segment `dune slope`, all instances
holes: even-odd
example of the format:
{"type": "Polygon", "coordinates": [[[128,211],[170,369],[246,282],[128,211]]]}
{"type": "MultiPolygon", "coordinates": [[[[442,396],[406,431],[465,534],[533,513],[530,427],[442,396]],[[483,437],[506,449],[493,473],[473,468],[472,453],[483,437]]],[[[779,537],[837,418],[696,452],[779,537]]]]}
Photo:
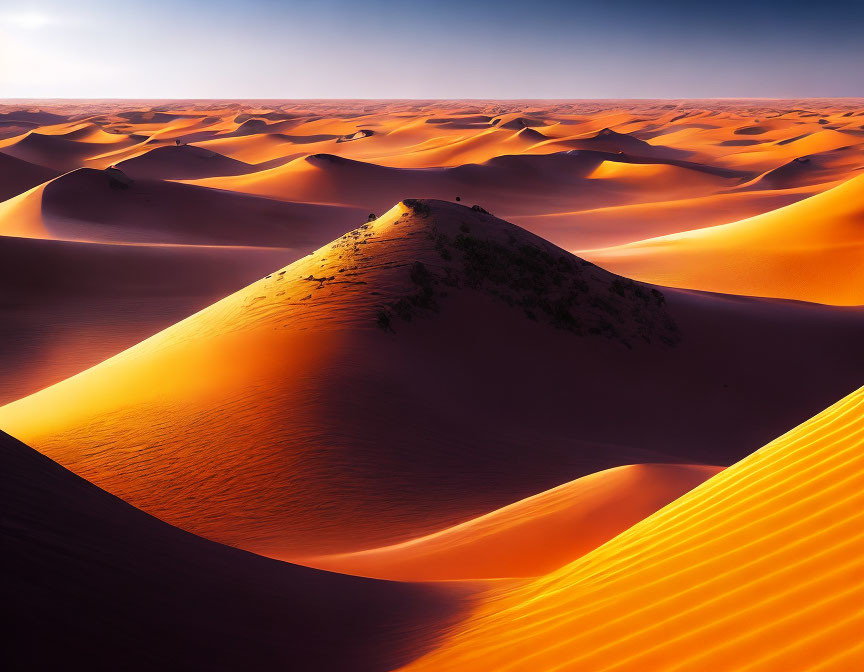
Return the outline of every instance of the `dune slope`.
{"type": "Polygon", "coordinates": [[[617,247],[582,251],[582,255],[610,270],[639,280],[666,285],[726,293],[784,298],[838,305],[864,305],[864,175],[859,175],[834,188],[788,206],[733,223],[654,238],[617,247]]]}
{"type": "Polygon", "coordinates": [[[535,581],[488,594],[453,638],[436,652],[405,670],[496,670],[653,670],[844,671],[862,668],[864,661],[861,633],[864,628],[864,513],[864,391],[863,387],[578,561],[535,581]]]}
{"type": "Polygon", "coordinates": [[[18,158],[0,152],[0,202],[15,196],[57,176],[57,172],[49,168],[28,162],[18,158]]]}
{"type": "Polygon", "coordinates": [[[133,179],[199,179],[209,177],[244,174],[256,170],[255,166],[246,163],[194,145],[167,145],[152,149],[136,156],[118,162],[117,167],[133,179]]]}
{"type": "Polygon", "coordinates": [[[82,168],[63,175],[18,196],[0,205],[0,235],[94,242],[253,246],[312,249],[366,219],[358,209],[303,203],[292,203],[219,191],[161,180],[132,179],[118,169],[99,170],[82,168]]]}
{"type": "Polygon", "coordinates": [[[108,245],[0,236],[0,285],[3,289],[0,304],[0,363],[6,375],[0,376],[0,402],[7,403],[67,378],[131,346],[251,282],[299,254],[293,251],[276,248],[247,248],[176,246],[108,245]]]}
{"type": "Polygon", "coordinates": [[[613,276],[508,223],[464,206],[432,201],[406,201],[383,216],[90,370],[0,409],[0,426],[94,483],[166,521],[212,539],[281,558],[344,552],[405,541],[456,524],[590,473],[624,464],[655,463],[729,464],[860,381],[864,363],[856,357],[864,332],[864,315],[860,311],[656,290],[613,276]],[[759,402],[768,396],[778,399],[768,410],[759,402]]]}
{"type": "Polygon", "coordinates": [[[644,464],[618,467],[594,473],[442,531],[400,544],[347,554],[297,559],[298,564],[350,574],[405,581],[476,579],[537,576],[551,572],[599,546],[720,471],[719,466],[644,464]]]}
{"type": "Polygon", "coordinates": [[[8,619],[4,631],[4,665],[9,669],[47,670],[66,669],[116,670],[118,665],[131,670],[264,670],[268,669],[385,670],[412,658],[459,611],[459,590],[380,582],[336,575],[273,561],[200,539],[152,518],[71,473],[7,435],[0,433],[0,534],[2,541],[0,594],[8,619]]]}

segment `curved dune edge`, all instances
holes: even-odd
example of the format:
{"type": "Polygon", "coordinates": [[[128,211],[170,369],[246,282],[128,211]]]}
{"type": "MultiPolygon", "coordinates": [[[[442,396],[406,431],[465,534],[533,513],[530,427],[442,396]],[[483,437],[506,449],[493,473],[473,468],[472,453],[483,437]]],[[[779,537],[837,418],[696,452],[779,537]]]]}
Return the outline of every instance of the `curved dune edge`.
{"type": "MultiPolygon", "coordinates": [[[[402,542],[449,527],[581,476],[620,465],[645,463],[730,464],[767,439],[860,380],[861,366],[850,354],[859,351],[864,315],[816,306],[793,306],[668,292],[667,303],[573,257],[509,223],[458,204],[408,201],[391,212],[86,371],[0,408],[0,426],[95,484],[167,522],[210,539],[281,559],[344,553],[402,542]],[[530,317],[492,292],[507,288],[489,281],[487,290],[446,285],[470,272],[468,259],[453,242],[468,229],[464,244],[537,255],[574,275],[560,275],[589,299],[573,305],[583,326],[611,324],[616,339],[587,331],[583,336],[554,326],[545,313],[530,317]],[[438,309],[419,309],[409,322],[390,307],[429,286],[438,309]],[[669,319],[681,324],[681,345],[669,345],[669,319]],[[777,394],[785,400],[756,413],[754,405],[777,394]],[[596,296],[616,312],[597,312],[589,298],[596,296]]],[[[540,283],[537,296],[555,299],[558,289],[540,283]]]]}
{"type": "Polygon", "coordinates": [[[722,467],[697,465],[639,464],[612,468],[580,478],[458,525],[407,542],[359,552],[296,559],[297,564],[344,573],[391,580],[417,581],[484,579],[539,576],[554,570],[592,550],[720,471],[722,467]]]}
{"type": "Polygon", "coordinates": [[[210,542],[161,522],[78,477],[0,431],[1,510],[0,535],[3,606],[11,617],[4,629],[4,669],[31,670],[80,669],[112,670],[120,659],[124,670],[191,670],[232,671],[243,669],[389,670],[421,654],[459,615],[471,585],[412,585],[341,576],[271,560],[210,542]]]}
{"type": "Polygon", "coordinates": [[[592,553],[538,580],[489,592],[471,617],[444,647],[403,669],[412,671],[493,670],[747,670],[784,671],[861,669],[864,659],[860,636],[864,625],[864,575],[861,561],[864,549],[864,387],[723,472],[592,553]]]}
{"type": "Polygon", "coordinates": [[[118,169],[79,168],[54,178],[0,204],[0,232],[1,236],[98,243],[144,245],[196,245],[200,246],[294,248],[312,250],[364,219],[363,211],[356,208],[320,205],[312,203],[280,201],[200,188],[166,180],[130,177],[118,169]]]}
{"type": "Polygon", "coordinates": [[[829,190],[779,209],[733,223],[654,238],[615,247],[581,251],[576,253],[614,272],[642,281],[668,286],[725,293],[790,299],[837,305],[864,305],[864,238],[861,233],[864,220],[864,175],[859,175],[829,190]]]}

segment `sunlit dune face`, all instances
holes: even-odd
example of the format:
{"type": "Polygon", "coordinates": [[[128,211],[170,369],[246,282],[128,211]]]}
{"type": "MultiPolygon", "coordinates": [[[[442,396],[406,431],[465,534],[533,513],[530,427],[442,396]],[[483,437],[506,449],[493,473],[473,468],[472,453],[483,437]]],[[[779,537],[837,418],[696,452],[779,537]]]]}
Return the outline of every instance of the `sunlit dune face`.
{"type": "MultiPolygon", "coordinates": [[[[857,375],[855,369],[836,371],[825,363],[831,348],[857,347],[862,325],[859,316],[698,298],[637,286],[576,258],[524,230],[469,207],[440,201],[409,201],[112,358],[65,381],[0,408],[0,425],[87,479],[169,523],[214,540],[287,561],[396,545],[450,528],[561,484],[612,467],[642,463],[726,465],[747,450],[756,399],[796,383],[802,374],[786,367],[787,358],[809,356],[810,387],[792,390],[795,414],[857,375]],[[731,420],[718,432],[702,400],[716,397],[731,420]],[[527,273],[512,279],[484,254],[527,273]],[[687,409],[670,434],[668,408],[687,409]],[[639,409],[633,423],[620,423],[621,409],[639,409]],[[733,387],[719,389],[712,376],[720,376],[733,387]],[[482,292],[473,286],[487,273],[482,292]],[[619,388],[610,400],[609,380],[619,388]],[[805,326],[788,334],[796,319],[805,326]],[[530,292],[518,302],[511,292],[530,292]],[[660,390],[658,380],[676,381],[660,390]]],[[[698,483],[700,468],[680,481],[641,467],[596,477],[550,495],[552,512],[521,528],[504,513],[413,545],[422,551],[402,567],[398,552],[386,551],[381,567],[353,559],[328,566],[373,576],[424,578],[524,576],[547,570],[589,550],[698,483]],[[523,542],[570,527],[585,529],[536,555],[523,542]],[[495,532],[495,546],[475,545],[477,529],[495,532]],[[509,563],[500,563],[492,549],[518,548],[509,563]]],[[[758,430],[789,425],[786,405],[760,414],[758,430]]],[[[309,165],[312,172],[333,159],[319,157],[309,165]]]]}
{"type": "Polygon", "coordinates": [[[491,591],[472,617],[439,650],[404,670],[707,670],[851,670],[860,667],[864,654],[860,646],[862,588],[861,573],[864,466],[860,449],[864,434],[864,390],[860,390],[795,429],[576,562],[532,582],[491,591]]]}
{"type": "Polygon", "coordinates": [[[602,544],[721,470],[718,466],[652,465],[630,465],[598,472],[440,532],[396,545],[348,554],[294,559],[300,564],[350,574],[403,581],[418,581],[528,577],[549,573],[602,544]]]}
{"type": "Polygon", "coordinates": [[[615,272],[653,283],[734,294],[766,296],[840,305],[864,305],[864,283],[860,282],[864,265],[864,240],[861,235],[864,218],[864,175],[860,175],[834,188],[780,209],[729,224],[627,244],[619,247],[583,252],[584,256],[615,272]]]}

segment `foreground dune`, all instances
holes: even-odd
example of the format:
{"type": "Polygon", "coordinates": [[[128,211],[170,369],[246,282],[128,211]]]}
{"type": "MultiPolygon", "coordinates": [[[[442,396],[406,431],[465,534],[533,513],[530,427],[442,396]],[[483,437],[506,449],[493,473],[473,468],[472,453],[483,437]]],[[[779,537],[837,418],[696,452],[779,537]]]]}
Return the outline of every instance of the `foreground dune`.
{"type": "Polygon", "coordinates": [[[589,475],[445,530],[400,544],[347,554],[297,559],[298,564],[356,575],[405,581],[476,579],[537,576],[551,572],[599,546],[718,472],[722,468],[696,465],[643,464],[618,467],[589,475]]]}
{"type": "Polygon", "coordinates": [[[279,558],[339,553],[403,542],[462,522],[587,474],[620,465],[644,463],[730,464],[860,381],[864,364],[857,356],[864,333],[864,314],[855,310],[657,290],[615,277],[510,224],[473,209],[436,201],[405,201],[381,217],[92,369],[0,409],[0,427],[98,485],[167,522],[212,539],[279,558]]]}
{"type": "Polygon", "coordinates": [[[459,611],[462,589],[396,584],[336,575],[273,561],[209,542],[166,525],[93,486],[8,436],[0,432],[0,496],[3,582],[0,592],[8,618],[4,630],[3,664],[9,669],[45,670],[68,669],[115,670],[191,669],[232,671],[243,669],[389,670],[422,652],[459,611]]]}
{"type": "Polygon", "coordinates": [[[861,633],[864,629],[864,573],[861,562],[864,551],[864,392],[862,388],[576,562],[528,584],[490,592],[476,607],[473,615],[440,650],[403,669],[446,671],[611,670],[734,670],[808,672],[819,670],[844,672],[864,667],[861,633]]]}
{"type": "Polygon", "coordinates": [[[617,247],[580,252],[583,256],[613,271],[639,280],[666,285],[726,293],[784,298],[838,305],[864,305],[864,175],[860,175],[834,188],[782,208],[738,222],[641,241],[617,247]]]}

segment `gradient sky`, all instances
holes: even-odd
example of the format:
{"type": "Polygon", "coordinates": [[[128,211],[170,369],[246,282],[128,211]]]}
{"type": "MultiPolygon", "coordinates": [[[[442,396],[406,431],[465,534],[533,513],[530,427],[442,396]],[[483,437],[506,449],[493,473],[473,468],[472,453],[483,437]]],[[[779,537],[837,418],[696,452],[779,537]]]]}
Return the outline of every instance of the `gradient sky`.
{"type": "Polygon", "coordinates": [[[295,1],[259,0],[63,0],[0,0],[0,98],[24,97],[229,98],[615,98],[864,96],[864,0],[798,3],[794,0],[718,0],[711,2],[608,0],[597,2],[538,0],[437,0],[295,1]]]}

